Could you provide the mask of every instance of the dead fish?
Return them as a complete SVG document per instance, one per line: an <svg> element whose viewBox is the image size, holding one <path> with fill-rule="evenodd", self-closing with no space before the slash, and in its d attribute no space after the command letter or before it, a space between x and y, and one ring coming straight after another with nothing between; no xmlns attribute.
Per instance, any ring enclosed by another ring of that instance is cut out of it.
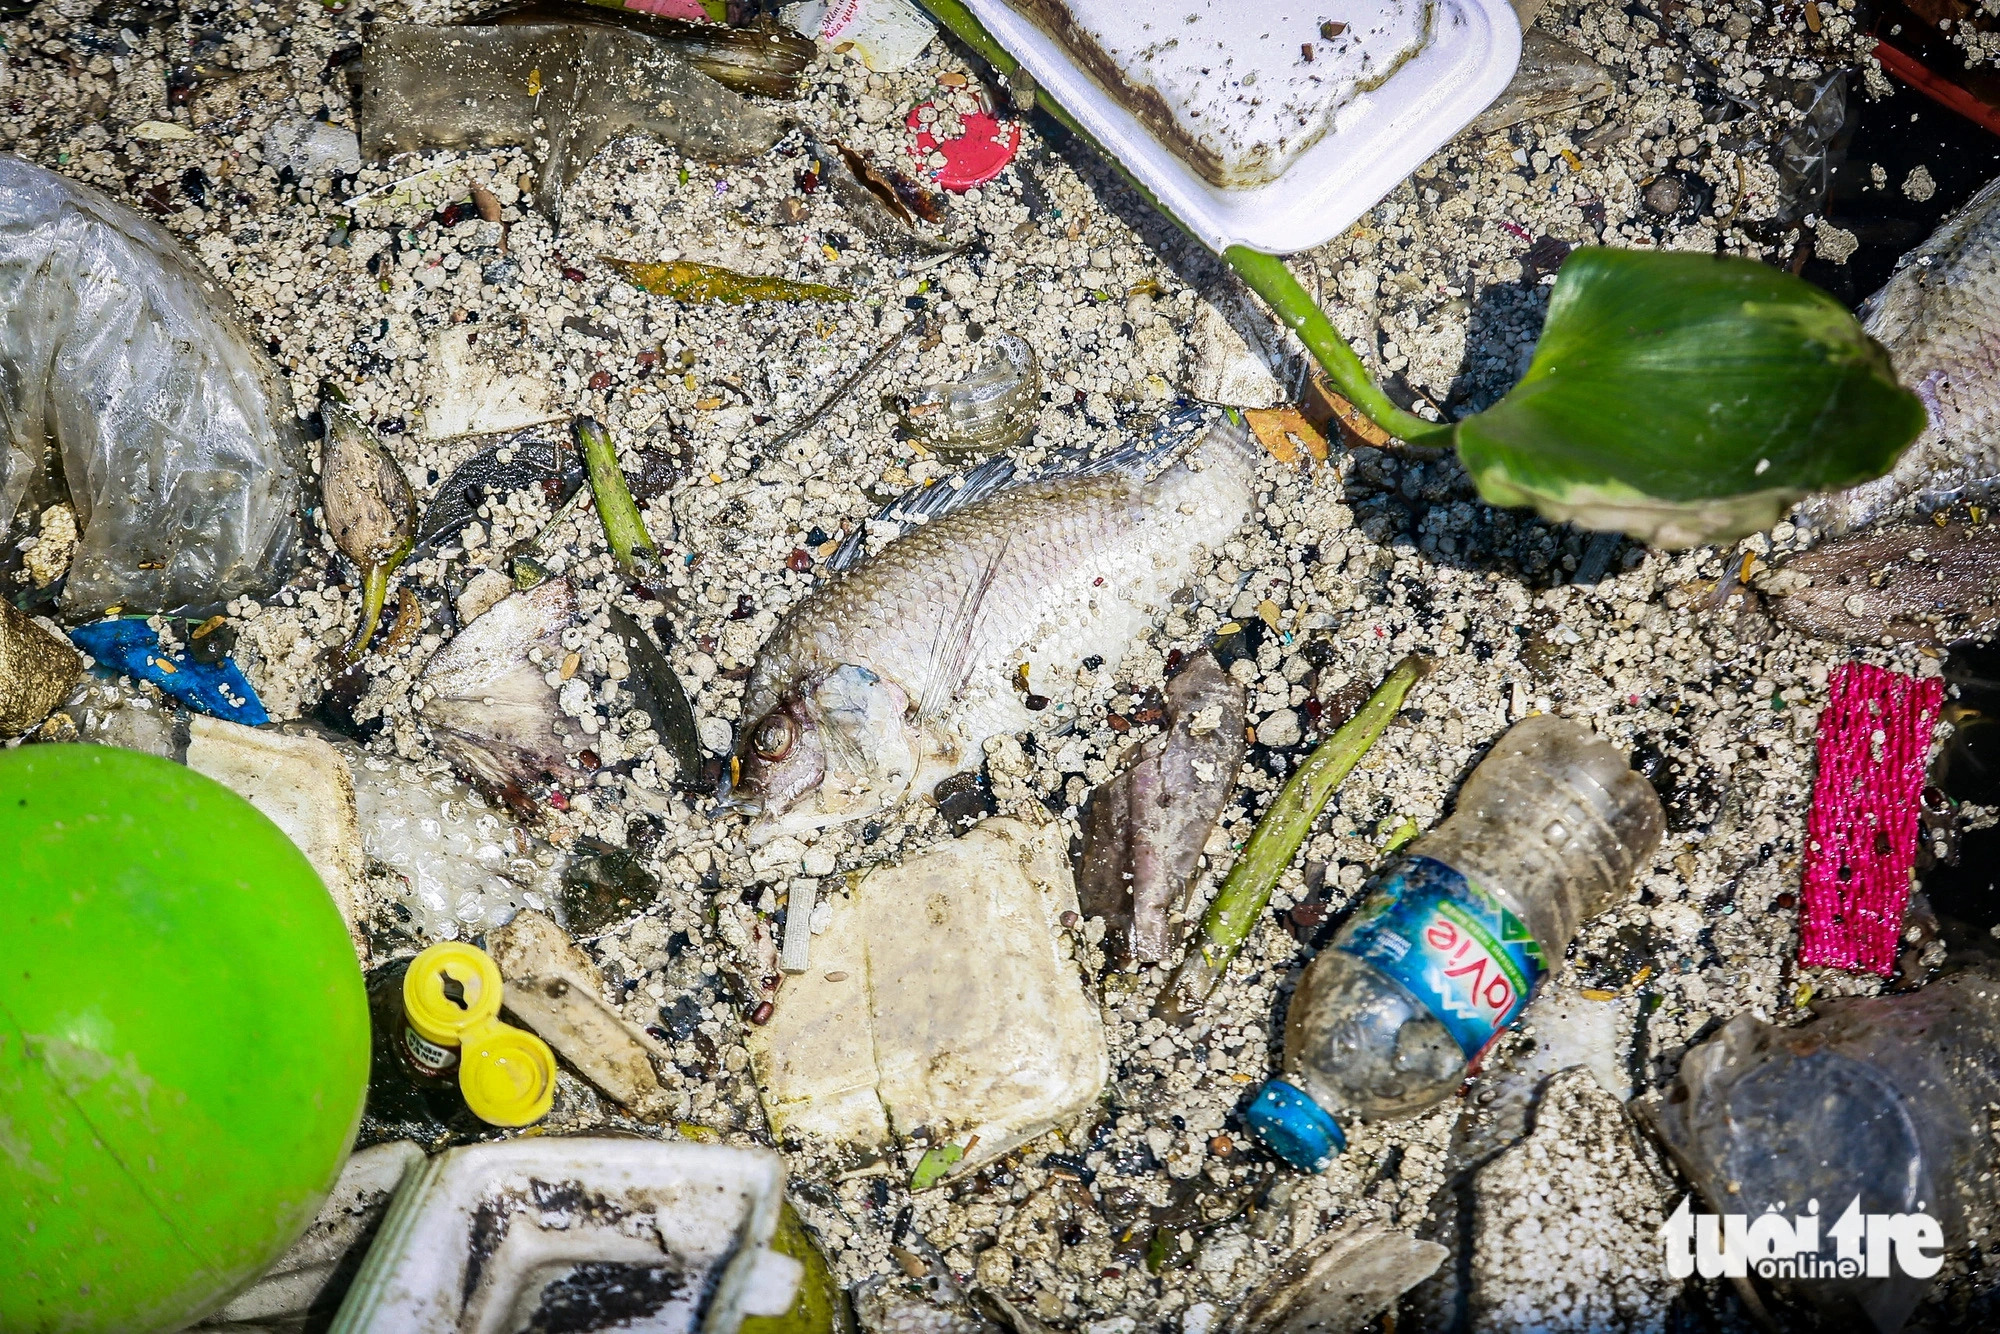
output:
<svg viewBox="0 0 2000 1334"><path fill-rule="evenodd" d="M1083 818L1083 850L1078 869L1078 894L1085 915L1107 917L1114 949L1137 962L1160 962L1185 934L1187 892L1193 884L1202 850L1231 794L1245 747L1245 689L1221 669L1212 653L1203 652L1166 685L1164 731L1141 745L1122 771L1093 792Z"/></svg>
<svg viewBox="0 0 2000 1334"><path fill-rule="evenodd" d="M1823 544L1792 559L1757 582L1778 620L1813 637L1853 644L1875 644L1888 639L1938 645L1984 637L2000 627L2000 525L1916 524L1891 527Z"/></svg>
<svg viewBox="0 0 2000 1334"><path fill-rule="evenodd" d="M458 770L517 809L527 801L526 789L546 776L570 773L567 720L545 676L563 656L562 633L575 619L578 599L570 580L557 578L500 599L433 655L421 671L418 711L444 753Z"/></svg>
<svg viewBox="0 0 2000 1334"><path fill-rule="evenodd" d="M738 749L746 804L760 812L748 835L753 843L861 819L894 807L953 773L980 765L986 739L1024 730L1053 703L1060 715L1083 659L1113 662L1167 610L1168 599L1248 517L1254 504L1261 451L1238 419L1181 411L1143 448L1120 451L1063 475L1018 475L1003 456L888 508L871 525L901 534L865 561L854 539L828 562L840 574L790 610L762 648L746 687Z"/></svg>
<svg viewBox="0 0 2000 1334"><path fill-rule="evenodd" d="M1895 276L1861 307L1864 329L1888 349L1900 380L1925 402L1930 424L1887 475L1846 491L1810 498L1794 513L1795 521L1823 536L1837 536L1883 521L1940 510L1960 502L1985 499L2000 489L2000 179L1994 180L1925 243L1903 259Z"/></svg>

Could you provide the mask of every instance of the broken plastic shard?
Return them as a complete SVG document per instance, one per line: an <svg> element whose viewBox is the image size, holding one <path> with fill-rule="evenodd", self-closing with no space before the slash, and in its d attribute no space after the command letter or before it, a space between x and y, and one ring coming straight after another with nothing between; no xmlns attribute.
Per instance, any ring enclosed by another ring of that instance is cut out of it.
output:
<svg viewBox="0 0 2000 1334"><path fill-rule="evenodd" d="M959 381L926 385L898 407L903 425L919 443L948 455L975 455L992 453L1014 446L1034 430L1041 397L1041 376L1033 348L1017 335L1005 332L994 337L991 355L969 375Z"/></svg>
<svg viewBox="0 0 2000 1334"><path fill-rule="evenodd" d="M71 629L71 640L102 665L151 684L194 709L233 722L256 726L269 720L263 704L233 659L226 657L215 663L201 663L185 653L169 655L163 650L157 634L143 618L113 618Z"/></svg>
<svg viewBox="0 0 2000 1334"><path fill-rule="evenodd" d="M1437 1243L1418 1240L1373 1218L1355 1217L1299 1248L1279 1264L1267 1280L1250 1294L1227 1327L1232 1334L1360 1334L1402 1295L1434 1272L1447 1252Z"/></svg>
<svg viewBox="0 0 2000 1334"><path fill-rule="evenodd" d="M252 1286L232 1299L219 1313L195 1327L250 1325L260 1328L304 1322L317 1298L333 1279L352 1249L368 1241L406 1174L426 1158L421 1148L408 1140L397 1140L362 1149L349 1157L328 1199L302 1237Z"/></svg>
<svg viewBox="0 0 2000 1334"><path fill-rule="evenodd" d="M1193 915L1189 901L1203 849L1231 793L1245 748L1245 689L1219 667L1213 655L1204 651L1167 684L1165 694L1167 718L1162 733L1142 744L1124 770L1097 789L1090 799L1083 821L1084 849L1078 864L1078 891L1084 913L1107 918L1107 942L1136 962L1157 962L1167 957L1186 935Z"/></svg>
<svg viewBox="0 0 2000 1334"><path fill-rule="evenodd" d="M571 772L568 738L557 731L569 722L545 676L563 656L562 633L574 620L577 607L575 587L566 579L551 579L532 589L504 597L437 652L422 669L419 683L428 689L417 710L445 754L462 773L518 806L525 800L525 789L547 775Z"/></svg>
<svg viewBox="0 0 2000 1334"><path fill-rule="evenodd" d="M362 164L357 137L352 130L302 116L281 118L265 133L262 143L264 161L274 167L289 168L302 183L321 180L336 174L350 174L360 171Z"/></svg>
<svg viewBox="0 0 2000 1334"><path fill-rule="evenodd" d="M528 146L540 156L535 204L547 218L558 218L562 196L590 159L615 137L646 133L699 160L731 162L751 159L771 148L783 131L783 121L701 73L663 41L620 29L567 25L480 28L384 24L368 42L361 116L362 150L372 159L429 148Z"/></svg>
<svg viewBox="0 0 2000 1334"><path fill-rule="evenodd" d="M304 449L287 390L267 357L247 340L222 292L191 265L175 240L155 223L91 190L11 155L0 155L0 300L9 314L0 341L0 403L9 427L0 447L0 528L32 492L67 490L82 534L60 603L68 617L90 616L110 608L206 616L241 594L262 595L289 575L297 541Z"/></svg>

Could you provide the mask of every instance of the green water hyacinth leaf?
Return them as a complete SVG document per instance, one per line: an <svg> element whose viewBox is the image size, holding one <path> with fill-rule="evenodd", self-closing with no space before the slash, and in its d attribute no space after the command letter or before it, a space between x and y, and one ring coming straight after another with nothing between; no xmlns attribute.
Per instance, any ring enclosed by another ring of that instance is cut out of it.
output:
<svg viewBox="0 0 2000 1334"><path fill-rule="evenodd" d="M1926 424L1922 402L1898 384L1888 355L1834 298L1796 277L1754 261L1724 256L1587 248L1574 251L1562 268L1528 373L1498 404L1457 424L1455 444L1483 499L1500 506L1532 506L1549 519L1622 532L1664 547L1682 547L1729 541L1770 526L1807 493L1845 488L1883 474Z"/></svg>

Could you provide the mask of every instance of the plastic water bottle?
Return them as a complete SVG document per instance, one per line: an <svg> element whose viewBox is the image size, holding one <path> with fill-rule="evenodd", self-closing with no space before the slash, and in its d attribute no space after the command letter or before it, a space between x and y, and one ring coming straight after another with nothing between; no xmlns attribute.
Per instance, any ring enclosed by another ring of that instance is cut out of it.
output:
<svg viewBox="0 0 2000 1334"><path fill-rule="evenodd" d="M1267 1083L1246 1114L1251 1126L1274 1152L1302 1170L1319 1171L1346 1145L1340 1121L1396 1119L1416 1114L1451 1094L1496 1035L1517 1019L1552 960L1560 961L1582 920L1605 909L1651 858L1664 830L1664 812L1652 787L1616 749L1576 723L1538 715L1510 728L1464 784L1454 813L1376 878L1362 904L1332 943L1304 972L1287 1013L1283 1076Z"/></svg>

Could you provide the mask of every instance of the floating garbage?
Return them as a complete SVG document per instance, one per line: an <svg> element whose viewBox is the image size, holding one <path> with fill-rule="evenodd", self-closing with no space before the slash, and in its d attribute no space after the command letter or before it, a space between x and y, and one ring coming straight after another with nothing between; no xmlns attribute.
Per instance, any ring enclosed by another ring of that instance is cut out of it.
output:
<svg viewBox="0 0 2000 1334"><path fill-rule="evenodd" d="M0 736L18 736L38 727L67 697L83 675L83 660L64 639L0 597Z"/></svg>
<svg viewBox="0 0 2000 1334"><path fill-rule="evenodd" d="M797 0L780 10L784 22L835 52L850 52L870 70L880 73L893 72L911 65L936 35L936 28L920 9L908 0Z"/></svg>
<svg viewBox="0 0 2000 1334"><path fill-rule="evenodd" d="M333 1334L399 1329L437 1331L640 1328L671 1334L734 1334L747 1315L782 1315L790 1309L802 1267L770 1247L782 1204L785 1178L781 1161L768 1150L607 1138L526 1138L449 1150L406 1177L331 1327Z"/></svg>
<svg viewBox="0 0 2000 1334"><path fill-rule="evenodd" d="M391 1040L397 1060L410 1079L438 1087L455 1087L470 1112L488 1124L513 1128L530 1125L546 1116L552 1104L556 1071L553 1054L539 1038L498 1020L506 985L492 957L474 945L444 941L420 952L401 975L401 1014L395 1018Z"/></svg>
<svg viewBox="0 0 2000 1334"><path fill-rule="evenodd" d="M311 1223L342 1170L366 1089L369 1029L360 971L344 926L308 861L268 819L218 783L157 757L98 745L31 745L0 751L0 902L7 903L9 965L0 976L0 1010L6 1014L8 1151L0 1159L8 1225L0 1233L0 1329L177 1330L213 1310L269 1268Z"/></svg>
<svg viewBox="0 0 2000 1334"><path fill-rule="evenodd" d="M1669 1273L1743 1279L1751 1265L1781 1293L1815 1308L1833 1327L1895 1334L1929 1291L1945 1257L1994 1223L1996 1162L1987 1109L2000 1100L2000 1070L1993 1057L2000 1040L2000 974L1987 964L1948 975L1913 993L1823 1001L1817 1020L1800 1027L1780 1027L1741 1012L1686 1055L1668 1092L1636 1104L1696 1188L1671 1214L1664 1230ZM1724 1235L1756 1238L1742 1247L1718 1245Z"/></svg>
<svg viewBox="0 0 2000 1334"><path fill-rule="evenodd" d="M255 691L232 658L224 657L215 662L203 662L187 651L169 655L162 647L160 638L144 618L128 617L103 620L71 629L69 638L100 664L150 684L194 709L229 721L254 726L268 722L268 716Z"/></svg>
<svg viewBox="0 0 2000 1334"><path fill-rule="evenodd" d="M1187 919L1201 855L1232 793L1245 748L1245 689L1218 666L1213 655L1204 651L1166 684L1161 734L1139 745L1121 772L1095 790L1083 815L1083 849L1078 865L1078 895L1086 915L1105 917L1112 947L1136 963L1158 963L1173 953L1193 923Z"/></svg>
<svg viewBox="0 0 2000 1334"><path fill-rule="evenodd" d="M614 606L606 609L611 631L624 648L631 671L623 682L638 707L648 716L663 746L674 759L677 781L690 785L698 780L701 762L700 742L694 713L686 691L661 649L632 617Z"/></svg>
<svg viewBox="0 0 2000 1334"><path fill-rule="evenodd" d="M517 824L504 809L492 809L472 788L448 775L425 774L410 765L365 753L344 738L328 738L351 772L363 849L374 874L387 878L386 893L419 941L471 937L505 923L524 906L547 909L557 900L563 857Z"/></svg>
<svg viewBox="0 0 2000 1334"><path fill-rule="evenodd" d="M696 70L735 92L777 98L796 98L800 92L800 79L817 54L813 44L796 35L761 26L739 26L665 15L660 0L649 0L642 6L621 6L597 1L573 4L572 0L531 0L471 20L475 24L512 26L597 25L626 28L668 44Z"/></svg>
<svg viewBox="0 0 2000 1334"><path fill-rule="evenodd" d="M850 891L827 896L828 924L813 936L810 968L785 980L769 1022L748 1034L751 1061L775 1136L820 1142L848 1157L867 1158L912 1141L914 1127L942 1162L930 1180L986 1162L1092 1106L1108 1075L1104 1027L1065 947L1064 915L1077 907L1060 826L1035 829L997 816L959 837L868 873Z"/></svg>
<svg viewBox="0 0 2000 1334"><path fill-rule="evenodd" d="M603 999L604 978L585 952L549 917L528 909L487 937L492 956L505 977L508 1011L542 1038L594 1085L641 1119L660 1121L672 1115L670 1097L662 1087L653 1061L670 1061L668 1053Z"/></svg>
<svg viewBox="0 0 2000 1334"><path fill-rule="evenodd" d="M319 181L334 175L356 173L363 167L358 140L354 131L313 118L299 116L280 119L264 134L261 145L265 162L279 168L291 170L297 180L304 182Z"/></svg>
<svg viewBox="0 0 2000 1334"><path fill-rule="evenodd" d="M897 400L898 416L916 442L949 456L976 456L1006 450L1032 434L1041 403L1042 381L1036 356L1026 341L1008 332L992 338L992 351L971 374L958 381L925 385L909 398Z"/></svg>
<svg viewBox="0 0 2000 1334"><path fill-rule="evenodd" d="M506 596L471 623L427 661L418 678L423 692L417 710L447 756L464 775L506 799L513 808L528 809L527 790L549 776L574 772L570 754L581 741L568 735L569 721L546 677L566 655L561 633L574 622L577 606L575 587L566 579L551 579L532 589Z"/></svg>
<svg viewBox="0 0 2000 1334"><path fill-rule="evenodd" d="M1527 121L1544 118L1608 98L1613 93L1610 72L1584 53L1534 26L1522 33L1520 60L1513 76L1498 98L1474 120L1469 128L1472 133L1491 134Z"/></svg>
<svg viewBox="0 0 2000 1334"><path fill-rule="evenodd" d="M566 423L535 426L499 433L452 471L433 493L418 526L415 542L419 549L431 549L447 543L477 518L480 507L518 492L538 490L552 511L560 509L582 484L585 472Z"/></svg>
<svg viewBox="0 0 2000 1334"><path fill-rule="evenodd" d="M1864 969L1886 976L1893 972L1909 894L1933 731L1945 690L1942 678L1919 679L1852 661L1839 667L1828 681L1828 702L1818 721L1818 771L1807 819L1801 886L1799 960L1802 965Z"/></svg>
<svg viewBox="0 0 2000 1334"><path fill-rule="evenodd" d="M349 1157L330 1195L307 1230L261 1278L196 1328L244 1325L258 1328L303 1322L355 1248L370 1239L405 1176L426 1158L421 1148L408 1141L392 1141L359 1150Z"/></svg>
<svg viewBox="0 0 2000 1334"><path fill-rule="evenodd" d="M268 357L250 342L214 282L190 263L176 240L154 222L94 191L11 155L0 155L0 277L16 294L11 335L0 344L9 432L0 449L0 528L10 522L27 493L59 477L82 534L60 600L66 617L92 616L110 609L206 616L241 594L261 595L284 581L295 559L305 450L288 392Z"/></svg>
<svg viewBox="0 0 2000 1334"><path fill-rule="evenodd" d="M746 274L718 266L691 261L637 262L606 256L604 261L646 292L693 304L743 304L753 302L841 302L853 300L853 293L842 288L763 275Z"/></svg>
<svg viewBox="0 0 2000 1334"><path fill-rule="evenodd" d="M1355 1334L1372 1326L1385 1309L1437 1269L1446 1249L1364 1216L1350 1218L1286 1256L1265 1282L1247 1295L1226 1327L1230 1334L1306 1334L1310 1330Z"/></svg>
<svg viewBox="0 0 2000 1334"><path fill-rule="evenodd" d="M1393 1119L1412 1115L1448 1097L1495 1035L1515 1021L1551 964L1561 958L1582 922L1605 908L1649 862L1664 832L1665 816L1651 784L1631 769L1624 755L1577 724L1542 714L1511 727L1465 783L1453 814L1377 877L1367 899L1301 978L1286 1018L1284 1075L1267 1083L1246 1115L1257 1133L1280 1156L1301 1170L1320 1171L1346 1144L1338 1118Z"/></svg>
<svg viewBox="0 0 2000 1334"><path fill-rule="evenodd" d="M2000 524L1952 524L1899 525L1822 543L1756 580L1777 619L1814 637L1857 645L1877 645L1886 639L1940 646L1988 637L2000 628Z"/></svg>
<svg viewBox="0 0 2000 1334"><path fill-rule="evenodd" d="M549 219L559 218L562 195L604 144L622 135L644 132L699 160L733 162L754 158L771 148L783 131L783 121L699 72L668 44L637 33L598 26L512 26L488 28L387 24L375 27L367 44L360 123L363 150L371 160L428 148L534 146L539 166L535 205Z"/></svg>
<svg viewBox="0 0 2000 1334"><path fill-rule="evenodd" d="M286 730L250 727L196 714L173 722L173 734L180 743L174 758L241 795L286 834L311 863L341 914L359 958L366 960L371 952L364 926L365 853L353 778L344 757L325 739L302 728ZM81 740L99 739L86 732Z"/></svg>
<svg viewBox="0 0 2000 1334"><path fill-rule="evenodd" d="M1287 781L1253 831L1203 917L1201 935L1160 997L1155 1010L1161 1017L1186 1022L1194 1019L1263 913L1278 882L1336 789L1393 720L1411 688L1431 669L1427 660L1413 656L1399 664L1353 716L1312 752Z"/></svg>

